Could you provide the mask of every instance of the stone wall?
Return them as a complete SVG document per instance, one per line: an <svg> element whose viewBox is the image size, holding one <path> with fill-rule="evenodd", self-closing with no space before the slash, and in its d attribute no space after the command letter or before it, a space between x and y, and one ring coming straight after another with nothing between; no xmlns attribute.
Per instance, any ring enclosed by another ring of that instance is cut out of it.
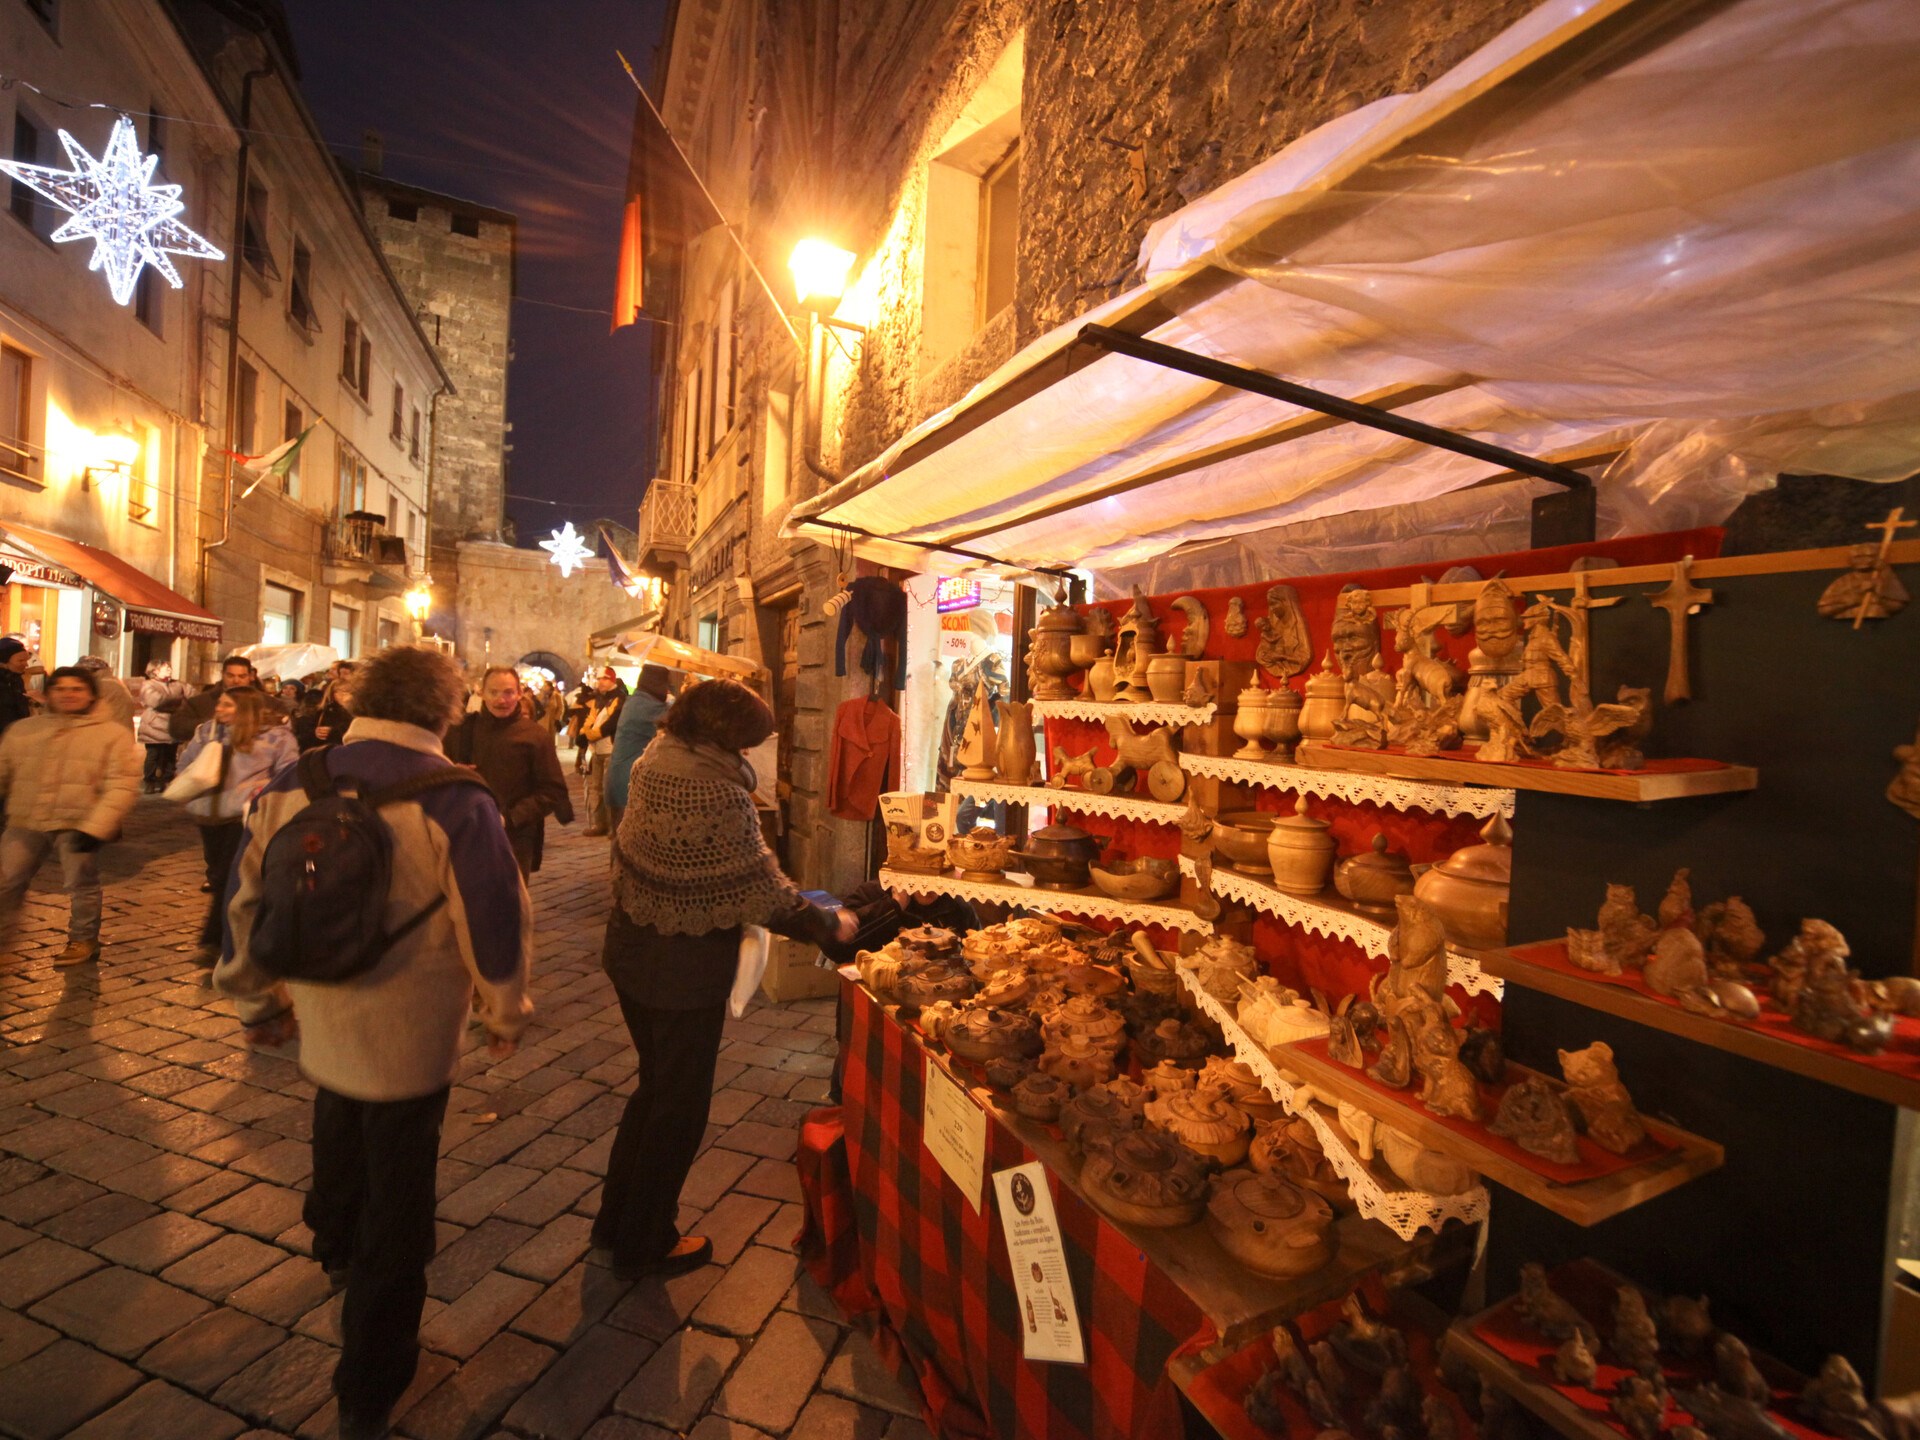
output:
<svg viewBox="0 0 1920 1440"><path fill-rule="evenodd" d="M434 546L472 538L497 538L504 517L506 405L516 226L513 216L360 172L354 177L368 222L402 288L414 302L454 384L455 393L442 398L433 417L433 494L430 522ZM456 217L479 234L470 236L452 229ZM431 397L419 397L424 411Z"/></svg>
<svg viewBox="0 0 1920 1440"><path fill-rule="evenodd" d="M492 542L465 542L434 553L436 605L426 629L455 643L457 656L472 668L488 663L514 664L533 652L546 651L562 658L577 669L585 664L588 637L594 632L634 617L640 605L609 582L605 560L594 559L570 576L562 577L543 551L519 549ZM458 604L443 606L442 595L458 596Z"/></svg>

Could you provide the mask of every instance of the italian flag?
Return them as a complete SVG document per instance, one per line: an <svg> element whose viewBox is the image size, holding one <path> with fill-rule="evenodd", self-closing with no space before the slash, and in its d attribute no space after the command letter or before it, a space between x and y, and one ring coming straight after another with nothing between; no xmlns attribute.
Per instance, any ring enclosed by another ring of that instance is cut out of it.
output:
<svg viewBox="0 0 1920 1440"><path fill-rule="evenodd" d="M308 426L297 436L287 440L260 455L248 456L229 451L225 452L253 477L240 498L245 498L263 481L271 477L283 480L291 469L299 452L318 425L318 421Z"/></svg>

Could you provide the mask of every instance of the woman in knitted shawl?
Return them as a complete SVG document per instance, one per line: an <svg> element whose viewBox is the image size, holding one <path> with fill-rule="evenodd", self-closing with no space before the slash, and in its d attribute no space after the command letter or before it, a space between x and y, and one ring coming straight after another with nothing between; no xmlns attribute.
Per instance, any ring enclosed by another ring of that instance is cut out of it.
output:
<svg viewBox="0 0 1920 1440"><path fill-rule="evenodd" d="M745 686L722 678L689 686L663 718L661 732L632 767L629 802L615 836L614 900L602 955L638 1056L638 1077L611 1152L593 1243L610 1251L615 1272L623 1277L691 1271L711 1259L711 1241L677 1232L679 1193L701 1144L743 926L754 923L808 943L852 938L853 916L812 905L782 872L763 839L752 797L755 776L741 753L763 742L775 725L767 704Z"/></svg>

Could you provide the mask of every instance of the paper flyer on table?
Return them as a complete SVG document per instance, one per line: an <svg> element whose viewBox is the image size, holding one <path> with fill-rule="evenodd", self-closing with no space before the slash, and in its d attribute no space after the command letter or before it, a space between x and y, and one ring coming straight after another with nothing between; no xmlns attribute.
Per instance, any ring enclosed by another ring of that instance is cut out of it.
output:
<svg viewBox="0 0 1920 1440"><path fill-rule="evenodd" d="M966 1198L975 1212L980 1212L986 1149L986 1114L944 1068L929 1058L926 1067L923 1113L923 1143Z"/></svg>
<svg viewBox="0 0 1920 1440"><path fill-rule="evenodd" d="M1038 1161L993 1173L1021 1319L1024 1358L1031 1360L1085 1364L1084 1341L1061 1236L1044 1165Z"/></svg>

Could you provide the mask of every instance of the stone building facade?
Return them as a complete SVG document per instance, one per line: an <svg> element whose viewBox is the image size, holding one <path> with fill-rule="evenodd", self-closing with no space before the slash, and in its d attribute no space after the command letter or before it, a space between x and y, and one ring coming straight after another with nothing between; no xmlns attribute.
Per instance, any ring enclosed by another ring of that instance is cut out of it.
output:
<svg viewBox="0 0 1920 1440"><path fill-rule="evenodd" d="M678 0L655 86L664 116L762 273L781 285L792 246L805 236L824 237L857 257L837 316L864 331L829 330L809 366L806 322L783 289L770 300L724 229L690 243L671 310L677 325L661 375L662 477L732 487L743 503L711 508L717 524L747 526L740 594L752 607L723 639L768 667L790 753L784 757L789 863L807 883L845 887L863 874L869 840L865 827L826 816L823 795L832 711L865 680L832 675L832 623L822 608L848 569L826 547L780 537L790 507L867 461L919 420L952 402L1030 339L1128 287L1147 227L1323 122L1385 95L1417 89L1531 8L1529 0L1449 0L1431 7L1308 0L1207 0L1177 7L1150 0L854 0L826 11L741 0ZM679 582L678 626L698 624Z"/></svg>
<svg viewBox="0 0 1920 1440"><path fill-rule="evenodd" d="M503 524L508 441L506 406L518 221L512 214L398 182L365 165L351 176L370 229L448 371L455 388L434 407L431 542L436 549L467 540L498 540Z"/></svg>

